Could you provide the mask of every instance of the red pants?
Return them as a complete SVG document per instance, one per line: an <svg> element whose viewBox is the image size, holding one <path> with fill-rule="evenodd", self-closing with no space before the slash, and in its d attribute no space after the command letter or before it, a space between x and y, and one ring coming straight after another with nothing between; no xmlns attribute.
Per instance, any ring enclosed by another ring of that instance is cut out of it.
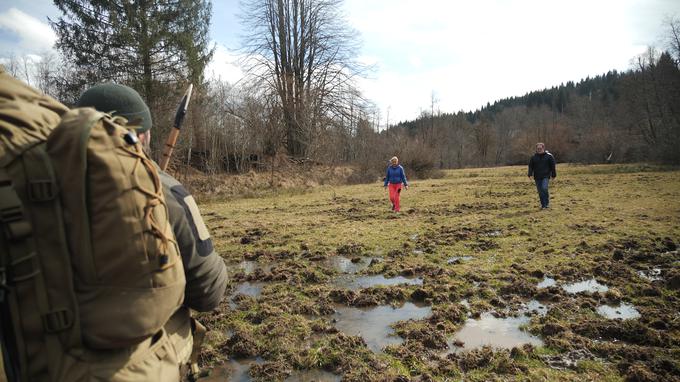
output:
<svg viewBox="0 0 680 382"><path fill-rule="evenodd" d="M401 183L397 184L394 184L390 183L389 185L388 183L389 193L389 197L391 202L393 206L393 210L397 212L401 211L400 210L400 192L402 188L402 184Z"/></svg>

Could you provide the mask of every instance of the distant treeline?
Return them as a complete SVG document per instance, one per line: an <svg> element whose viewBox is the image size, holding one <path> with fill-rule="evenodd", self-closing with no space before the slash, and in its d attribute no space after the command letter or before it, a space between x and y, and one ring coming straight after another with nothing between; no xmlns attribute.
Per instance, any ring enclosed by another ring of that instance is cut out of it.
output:
<svg viewBox="0 0 680 382"><path fill-rule="evenodd" d="M650 48L645 55L636 58L636 68L625 72L611 71L602 75L528 93L523 96L502 99L473 112L452 114L446 113L425 113L414 121L402 122L390 128L384 135L403 132L414 139L420 139L431 149L437 166L446 168L457 167L499 165L524 163L533 149L533 144L540 141L545 142L549 150L561 161L595 163L649 161L675 163L680 162L680 78L679 57L669 52L658 52Z"/></svg>
<svg viewBox="0 0 680 382"><path fill-rule="evenodd" d="M278 2L273 0L256 0L242 3L246 35L243 39L241 65L247 76L236 84L205 75L206 66L214 57L208 33L212 12L211 1L170 2L151 0L132 7L127 1L57 0L62 16L49 22L59 37L55 46L60 54L2 58L7 71L71 106L88 86L103 81L121 82L138 90L151 109L154 125L151 146L156 157L170 128L178 101L190 81L194 86L194 94L172 166L188 171L194 167L208 174L275 169L281 161L303 164L351 165L358 168L354 181L371 181L380 177L390 156L399 155L410 176L430 176L438 169L525 163L536 142L543 141L559 161L602 163L644 161L680 163L680 19L667 20L668 39L662 52L652 48L635 59L635 67L624 73L615 72L497 101L473 112L445 113L435 109L434 101L417 120L402 122L381 130L380 112L362 95L355 82L366 72L357 59L356 36L342 18L341 1Z"/></svg>

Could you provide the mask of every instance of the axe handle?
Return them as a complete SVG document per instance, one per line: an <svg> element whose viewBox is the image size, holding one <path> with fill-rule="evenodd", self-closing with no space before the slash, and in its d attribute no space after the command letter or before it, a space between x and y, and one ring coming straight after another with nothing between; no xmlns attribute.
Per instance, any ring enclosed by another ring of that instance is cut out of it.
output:
<svg viewBox="0 0 680 382"><path fill-rule="evenodd" d="M166 171L168 165L174 149L176 143L179 135L180 129L173 127L166 141L165 146L163 150L163 156L161 160L160 166L161 170Z"/></svg>

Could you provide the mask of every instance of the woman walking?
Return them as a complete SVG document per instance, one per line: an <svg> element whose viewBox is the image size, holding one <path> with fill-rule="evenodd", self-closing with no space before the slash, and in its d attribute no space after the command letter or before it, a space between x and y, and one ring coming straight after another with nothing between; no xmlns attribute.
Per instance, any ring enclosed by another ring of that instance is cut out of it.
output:
<svg viewBox="0 0 680 382"><path fill-rule="evenodd" d="M392 209L395 213L400 211L400 193L403 185L408 190L408 184L403 167L399 163L398 158L395 156L390 159L390 164L387 168L384 184L384 188L389 187L389 197L392 204Z"/></svg>

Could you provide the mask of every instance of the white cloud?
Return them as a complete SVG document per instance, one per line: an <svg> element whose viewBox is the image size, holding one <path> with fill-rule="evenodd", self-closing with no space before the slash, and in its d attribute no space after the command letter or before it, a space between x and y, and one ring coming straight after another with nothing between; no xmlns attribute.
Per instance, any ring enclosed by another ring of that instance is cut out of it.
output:
<svg viewBox="0 0 680 382"><path fill-rule="evenodd" d="M15 35L19 40L20 48L22 51L39 52L51 50L57 38L56 35L49 25L32 16L25 13L15 8L11 8L0 14L0 29L7 31Z"/></svg>
<svg viewBox="0 0 680 382"><path fill-rule="evenodd" d="M220 79L233 84L244 78L244 74L237 64L239 57L237 54L229 50L223 45L217 44L215 52L211 61L206 69L206 73L209 78Z"/></svg>
<svg viewBox="0 0 680 382"><path fill-rule="evenodd" d="M362 53L376 58L380 65L371 79L359 82L365 95L380 107L384 117L389 106L391 121L417 118L422 109L429 109L431 92L435 92L441 111L474 110L488 102L525 93L604 73L612 69L626 70L632 57L644 51L646 45L654 44L658 38L652 31L659 31L665 14L680 13L680 2L673 0L572 0L568 2L557 0L482 0L474 1L422 0L417 2L406 0L347 0L345 4L348 22L360 32L364 44Z"/></svg>

